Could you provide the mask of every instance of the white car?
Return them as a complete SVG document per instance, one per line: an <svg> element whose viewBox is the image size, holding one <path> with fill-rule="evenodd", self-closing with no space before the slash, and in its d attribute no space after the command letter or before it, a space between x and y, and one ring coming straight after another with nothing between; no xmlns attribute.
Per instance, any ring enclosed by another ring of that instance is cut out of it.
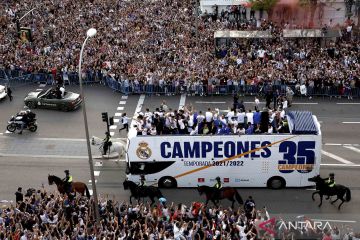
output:
<svg viewBox="0 0 360 240"><path fill-rule="evenodd" d="M2 85L0 85L0 99L2 99L6 97L7 96L6 87Z"/></svg>

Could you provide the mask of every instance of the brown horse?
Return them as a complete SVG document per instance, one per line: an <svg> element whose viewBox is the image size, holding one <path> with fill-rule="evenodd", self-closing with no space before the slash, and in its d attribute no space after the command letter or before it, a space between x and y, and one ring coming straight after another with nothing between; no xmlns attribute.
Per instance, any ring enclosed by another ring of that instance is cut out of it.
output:
<svg viewBox="0 0 360 240"><path fill-rule="evenodd" d="M234 206L235 200L235 198L238 203L242 205L243 201L241 197L235 188L229 187L224 187L218 190L218 189L204 185L200 186L198 186L197 189L200 195L205 194L206 196L206 202L205 204L207 205L210 199L214 204L216 207L217 205L216 201L217 202L222 199L227 199L231 201L232 203L232 209Z"/></svg>
<svg viewBox="0 0 360 240"><path fill-rule="evenodd" d="M57 186L58 191L62 194L66 193L65 192L65 188L64 187L65 183L62 180L62 179L54 175L48 175L48 181L49 185L51 185L55 183ZM80 193L83 197L85 193L87 197L90 198L90 193L88 189L87 185L81 182L73 182L72 185L72 191Z"/></svg>

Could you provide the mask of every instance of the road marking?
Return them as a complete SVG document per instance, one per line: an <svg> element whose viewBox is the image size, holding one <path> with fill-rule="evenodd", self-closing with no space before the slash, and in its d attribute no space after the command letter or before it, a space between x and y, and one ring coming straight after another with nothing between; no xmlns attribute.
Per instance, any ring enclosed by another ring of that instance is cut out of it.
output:
<svg viewBox="0 0 360 240"><path fill-rule="evenodd" d="M112 129L110 130L117 129L117 125L112 125L108 128Z"/></svg>
<svg viewBox="0 0 360 240"><path fill-rule="evenodd" d="M121 99L128 99L128 96L122 96Z"/></svg>
<svg viewBox="0 0 360 240"><path fill-rule="evenodd" d="M117 107L118 112L119 111L123 111L124 109L124 107Z"/></svg>
<svg viewBox="0 0 360 240"><path fill-rule="evenodd" d="M114 123L119 123L120 119L114 119Z"/></svg>
<svg viewBox="0 0 360 240"><path fill-rule="evenodd" d="M122 113L115 113L115 116L118 117L122 115Z"/></svg>
<svg viewBox="0 0 360 240"><path fill-rule="evenodd" d="M136 107L134 116L138 116L136 115L140 112L145 99L145 95L143 94L142 94L139 99L137 105L137 107Z"/></svg>
<svg viewBox="0 0 360 240"><path fill-rule="evenodd" d="M90 183L92 183L92 180L87 181ZM97 179L95 179L95 183L97 183Z"/></svg>
<svg viewBox="0 0 360 240"><path fill-rule="evenodd" d="M94 171L94 176L98 177L100 175L100 171Z"/></svg>
<svg viewBox="0 0 360 240"><path fill-rule="evenodd" d="M181 94L181 96L179 104L179 108L177 109L182 109L185 105L186 98L186 94Z"/></svg>
<svg viewBox="0 0 360 240"><path fill-rule="evenodd" d="M294 105L318 105L318 103L317 102L313 103L315 102L297 102L299 103L295 102L291 104Z"/></svg>
<svg viewBox="0 0 360 240"><path fill-rule="evenodd" d="M323 145L328 146L342 146L342 144L336 143L326 143Z"/></svg>
<svg viewBox="0 0 360 240"><path fill-rule="evenodd" d="M210 102L202 101L197 101L194 103L203 104L224 104L227 102L222 102L208 101Z"/></svg>
<svg viewBox="0 0 360 240"><path fill-rule="evenodd" d="M327 152L323 150L321 151L323 155L327 156L336 160L345 164L354 164L354 163L338 156L334 154Z"/></svg>
<svg viewBox="0 0 360 240"><path fill-rule="evenodd" d="M36 89L36 91L42 91L44 89Z"/></svg>
<svg viewBox="0 0 360 240"><path fill-rule="evenodd" d="M314 188L310 189L306 189L306 190L311 191L316 191L316 189L312 189Z"/></svg>
<svg viewBox="0 0 360 240"><path fill-rule="evenodd" d="M360 105L360 103L337 103L335 104L342 105Z"/></svg>
<svg viewBox="0 0 360 240"><path fill-rule="evenodd" d="M100 162L98 161L97 160L94 166L96 167L100 167L103 166L103 162L101 160Z"/></svg>
<svg viewBox="0 0 360 240"><path fill-rule="evenodd" d="M115 134L115 132L110 132L110 136L114 136Z"/></svg>
<svg viewBox="0 0 360 240"><path fill-rule="evenodd" d="M13 133L7 130L6 131L5 133L8 134Z"/></svg>
<svg viewBox="0 0 360 240"><path fill-rule="evenodd" d="M42 88L46 86L46 84L40 84L40 85L38 86Z"/></svg>
<svg viewBox="0 0 360 240"><path fill-rule="evenodd" d="M360 144L347 144L333 143L326 143L323 145L328 146L360 146Z"/></svg>
<svg viewBox="0 0 360 240"><path fill-rule="evenodd" d="M91 189L89 189L89 192L92 197L93 194L93 190Z"/></svg>
<svg viewBox="0 0 360 240"><path fill-rule="evenodd" d="M0 153L0 157L21 157L38 158L51 158L68 159L88 159L88 156L79 156L61 155L40 155L22 154L10 154ZM103 158L100 156L92 156L95 158Z"/></svg>
<svg viewBox="0 0 360 240"><path fill-rule="evenodd" d="M342 146L345 148L349 149L358 153L360 153L360 149L356 148L352 146Z"/></svg>
<svg viewBox="0 0 360 240"><path fill-rule="evenodd" d="M323 163L319 165L323 166L327 166L340 167L360 167L360 164L333 164L327 163Z"/></svg>
<svg viewBox="0 0 360 240"><path fill-rule="evenodd" d="M122 105L126 104L126 101L120 101L119 104Z"/></svg>
<svg viewBox="0 0 360 240"><path fill-rule="evenodd" d="M360 122L341 122L344 124L360 124Z"/></svg>
<svg viewBox="0 0 360 240"><path fill-rule="evenodd" d="M310 219L313 221L320 222L318 221L325 222L332 222L347 223L357 223L357 221L349 220L338 220L334 219L336 220L328 219Z"/></svg>

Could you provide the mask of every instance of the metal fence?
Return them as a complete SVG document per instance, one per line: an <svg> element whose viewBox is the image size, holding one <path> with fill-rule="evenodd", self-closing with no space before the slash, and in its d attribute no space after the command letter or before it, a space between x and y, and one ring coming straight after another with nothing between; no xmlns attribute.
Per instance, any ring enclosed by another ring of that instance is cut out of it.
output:
<svg viewBox="0 0 360 240"><path fill-rule="evenodd" d="M307 94L301 94L300 89L293 85L265 85L267 86L259 85L209 85L205 86L201 85L181 86L169 85L157 85L137 84L125 82L120 82L110 77L105 77L104 84L114 90L122 93L126 95L131 94L164 95L173 95L187 93L185 94L202 96L207 95L231 95L236 93L242 95L264 95L270 91L275 92L279 95L286 95L287 86L291 88L295 96L302 96L339 97L357 98L360 97L360 88L352 88L346 87L340 88L336 86L328 87L307 87Z"/></svg>
<svg viewBox="0 0 360 240"><path fill-rule="evenodd" d="M148 84L135 83L131 81L119 81L109 76L104 76L98 71L85 71L82 76L84 84L102 84L116 91L126 95L135 94L158 95L174 95L186 93L185 94L202 96L209 95L231 95L236 93L244 96L259 95L264 95L270 91L277 92L278 95L286 95L286 90L288 86L291 88L295 96L306 96L300 93L300 89L294 85L201 85L194 84L185 86L172 84L168 85ZM80 83L77 72L60 73L60 78L55 80L54 76L50 73L27 73L20 70L0 70L0 85L9 85L15 87L33 83L40 83L50 85L55 85L57 80L61 80L66 85L76 85ZM356 88L332 86L326 86L324 87L307 87L307 96L335 97L360 98L360 89Z"/></svg>

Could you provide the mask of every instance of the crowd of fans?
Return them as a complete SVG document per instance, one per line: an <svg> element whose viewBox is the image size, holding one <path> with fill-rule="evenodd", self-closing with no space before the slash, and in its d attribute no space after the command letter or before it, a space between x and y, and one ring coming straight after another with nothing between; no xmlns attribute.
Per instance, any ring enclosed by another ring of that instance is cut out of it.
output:
<svg viewBox="0 0 360 240"><path fill-rule="evenodd" d="M93 201L79 195L68 198L67 195L61 195L56 192L48 192L44 188L40 190L29 189L24 199L21 189L16 193L16 206L0 207L0 240L26 240L30 239L37 240L69 239L84 240L106 239L113 240L118 239L135 240L144 239L179 240L204 239L208 240L219 239L239 240L272 239L310 239L353 240L357 239L353 232L343 233L335 226L325 229L305 227L301 229L286 229L285 227L275 230L283 220L279 218L275 225L266 226L276 232L275 236L258 226L271 218L265 207L258 211L254 200L250 195L243 205L233 209L224 207L205 206L200 202L194 202L187 206L183 204L168 204L164 201L160 202L155 206L151 206L147 203L129 204L125 202L117 202L114 198L100 197L99 204L100 225L96 224L93 212ZM311 225L312 220L307 219Z"/></svg>
<svg viewBox="0 0 360 240"><path fill-rule="evenodd" d="M336 42L327 41L327 44L321 46L319 40L287 40L278 35L285 26L275 24L265 20L252 18L243 25L243 29L270 29L277 37L266 40L255 39L251 40L237 39L229 46L218 45L215 50L213 35L215 30L234 29L234 22L229 20L226 15L219 13L219 17L207 16L197 17L195 3L191 1L167 0L125 1L105 0L79 1L63 0L25 1L4 0L1 9L0 54L3 67L10 69L20 68L29 72L41 72L52 73L56 76L60 73L75 72L81 47L87 28L94 27L98 30L98 35L87 44L86 51L87 56L83 68L85 73L91 69L96 77L110 76L127 86L135 84L188 86L187 90L196 85L256 85L266 82L289 84L304 84L318 88L334 86L343 92L346 88L359 87L359 70L359 39L351 36L351 31ZM19 25L32 28L32 43L25 38L17 38L16 20L29 10L34 8L33 12L19 21ZM354 26L350 20L346 26ZM254 20L257 22L255 26L251 25Z"/></svg>
<svg viewBox="0 0 360 240"><path fill-rule="evenodd" d="M161 105L152 112L147 108L145 112L141 112L137 115L134 126L136 127L137 135L151 135L174 134L204 135L255 134L260 134L264 133L268 134L277 133L289 133L289 128L285 112L288 107L288 99L284 96L279 96L274 105L279 107L270 110L270 102L261 112L259 106L260 100L255 96L254 107L255 110L250 109L246 110L242 99L239 103L239 98L235 94L233 106L226 113L222 113L219 109L208 108L206 112L195 110L191 104L186 106L182 109L174 110L168 107L164 99ZM124 113L120 122L123 124L128 123L130 119Z"/></svg>

